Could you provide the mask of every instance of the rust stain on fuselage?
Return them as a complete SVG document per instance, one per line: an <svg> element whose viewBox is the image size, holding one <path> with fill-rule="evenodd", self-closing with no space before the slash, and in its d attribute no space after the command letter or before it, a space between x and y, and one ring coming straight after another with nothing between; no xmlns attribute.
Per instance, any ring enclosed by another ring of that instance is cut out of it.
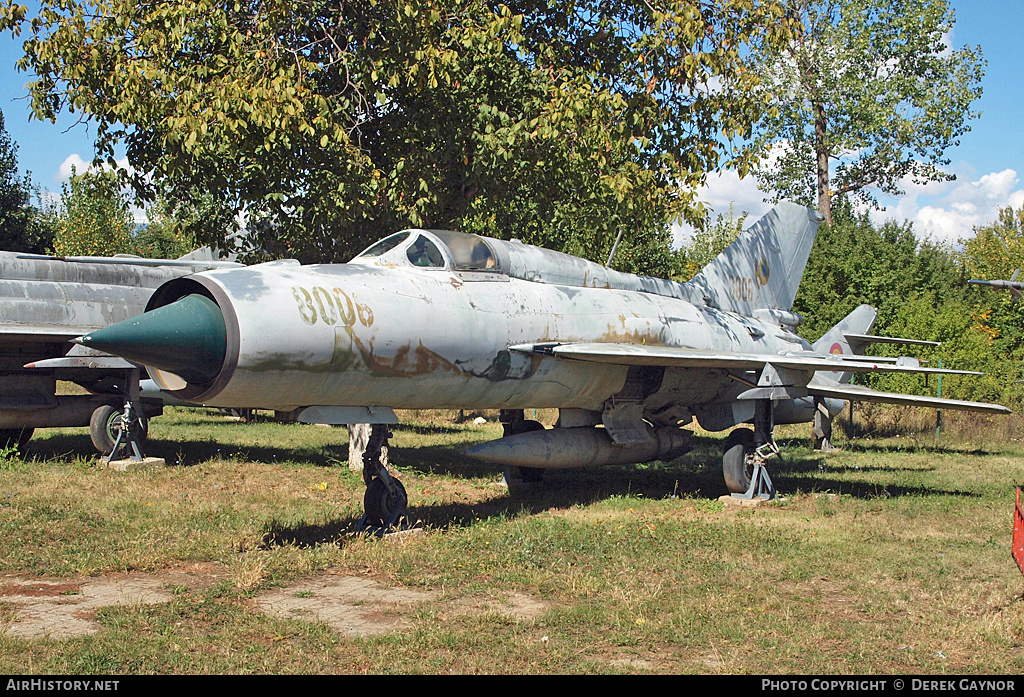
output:
<svg viewBox="0 0 1024 697"><path fill-rule="evenodd" d="M364 364L374 377L410 377L433 374L441 370L456 374L464 374L462 370L449 360L426 347L419 341L414 347L411 342L398 348L393 357L389 359L375 355L372 345L368 346L352 332L352 343L357 349Z"/></svg>

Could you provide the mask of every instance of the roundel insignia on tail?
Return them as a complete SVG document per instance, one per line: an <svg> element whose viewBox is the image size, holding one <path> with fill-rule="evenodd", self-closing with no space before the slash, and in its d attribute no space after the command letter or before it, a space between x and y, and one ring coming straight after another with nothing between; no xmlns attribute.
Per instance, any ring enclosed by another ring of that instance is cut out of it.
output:
<svg viewBox="0 0 1024 697"><path fill-rule="evenodd" d="M834 342L830 348L829 353L835 355L840 355L844 353L843 346L838 342ZM842 371L830 371L834 374L838 374Z"/></svg>
<svg viewBox="0 0 1024 697"><path fill-rule="evenodd" d="M767 285L770 274L770 268L766 259L762 257L756 268L755 274L757 281L760 285Z"/></svg>

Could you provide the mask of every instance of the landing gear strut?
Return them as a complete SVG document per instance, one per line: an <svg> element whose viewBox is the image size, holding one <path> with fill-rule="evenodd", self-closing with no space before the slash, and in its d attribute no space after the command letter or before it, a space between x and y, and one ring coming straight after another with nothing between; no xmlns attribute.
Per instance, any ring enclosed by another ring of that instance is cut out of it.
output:
<svg viewBox="0 0 1024 697"><path fill-rule="evenodd" d="M128 438L123 435L125 416L124 409L119 410L111 405L102 405L93 411L90 421L90 439L97 451L111 459L118 459L120 451L129 449L141 451L140 445L145 443L148 433L148 424L144 416L136 413L133 407L128 415L128 422L131 426L129 433L132 437ZM131 408L131 404L126 402L126 407Z"/></svg>
<svg viewBox="0 0 1024 697"><path fill-rule="evenodd" d="M515 496L525 493L538 485L543 479L543 468L538 468L515 466L505 467L503 482L509 490L510 495ZM544 430L544 425L537 421L525 419L524 410L500 410L499 419L503 426L503 437L534 431Z"/></svg>
<svg viewBox="0 0 1024 697"><path fill-rule="evenodd" d="M382 462L381 453L391 435L385 424L373 424L363 457L363 479L367 486L364 498L364 514L358 526L359 531L373 531L380 534L408 527L408 499L404 487L398 479L392 476Z"/></svg>
<svg viewBox="0 0 1024 697"><path fill-rule="evenodd" d="M776 498L777 493L767 471L766 463L771 457L778 456L780 451L773 437L772 400L762 399L755 403L754 430L743 428L734 430L726 440L723 462L723 471L729 491L734 498L745 499L760 498L768 501Z"/></svg>
<svg viewBox="0 0 1024 697"><path fill-rule="evenodd" d="M114 460L125 456L140 463L144 458L142 448L149 433L145 415L137 406L140 402L139 387L140 372L137 368L126 371L124 406L120 412L112 406L101 406L93 412L90 422L90 436L95 447L101 452L107 453L107 460Z"/></svg>
<svg viewBox="0 0 1024 697"><path fill-rule="evenodd" d="M820 398L816 397L814 401L813 444L815 450L826 452L836 450L836 447L831 443L832 435L832 418L824 401Z"/></svg>

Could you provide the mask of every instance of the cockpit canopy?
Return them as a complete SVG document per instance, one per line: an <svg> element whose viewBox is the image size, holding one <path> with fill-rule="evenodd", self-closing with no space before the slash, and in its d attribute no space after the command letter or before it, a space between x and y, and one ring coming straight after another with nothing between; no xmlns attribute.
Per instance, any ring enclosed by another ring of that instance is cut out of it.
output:
<svg viewBox="0 0 1024 697"><path fill-rule="evenodd" d="M471 234L449 231L412 229L396 233L373 244L353 259L353 263L379 262L397 265L409 265L421 268L449 269L458 272L508 273L494 248L482 237Z"/></svg>
<svg viewBox="0 0 1024 697"><path fill-rule="evenodd" d="M392 235L373 244L349 263L356 264L446 270L467 281L498 281L516 279L532 282L577 287L614 289L648 293L685 300L697 304L704 304L702 290L690 284L620 272L590 261L563 253L526 244L514 239L506 241L458 232L434 230L410 229Z"/></svg>

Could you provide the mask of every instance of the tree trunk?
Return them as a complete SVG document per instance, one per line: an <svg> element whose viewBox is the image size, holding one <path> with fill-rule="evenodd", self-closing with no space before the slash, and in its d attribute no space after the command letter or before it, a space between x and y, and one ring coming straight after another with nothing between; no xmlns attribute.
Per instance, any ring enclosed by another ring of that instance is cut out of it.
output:
<svg viewBox="0 0 1024 697"><path fill-rule="evenodd" d="M815 115L815 136L814 147L816 158L816 181L819 213L823 216L826 224L831 226L832 222L831 209L831 193L829 187L829 154L826 142L826 131L827 127L824 106L820 103L814 103L813 107Z"/></svg>
<svg viewBox="0 0 1024 697"><path fill-rule="evenodd" d="M379 463L385 467L389 466L389 460L387 436L387 425L357 424L348 424L348 429L350 438L349 451L349 468L354 471L362 472L364 468L364 454L367 450L376 448L379 442L379 452L374 454L378 459ZM378 429L378 441L373 441L374 428Z"/></svg>

